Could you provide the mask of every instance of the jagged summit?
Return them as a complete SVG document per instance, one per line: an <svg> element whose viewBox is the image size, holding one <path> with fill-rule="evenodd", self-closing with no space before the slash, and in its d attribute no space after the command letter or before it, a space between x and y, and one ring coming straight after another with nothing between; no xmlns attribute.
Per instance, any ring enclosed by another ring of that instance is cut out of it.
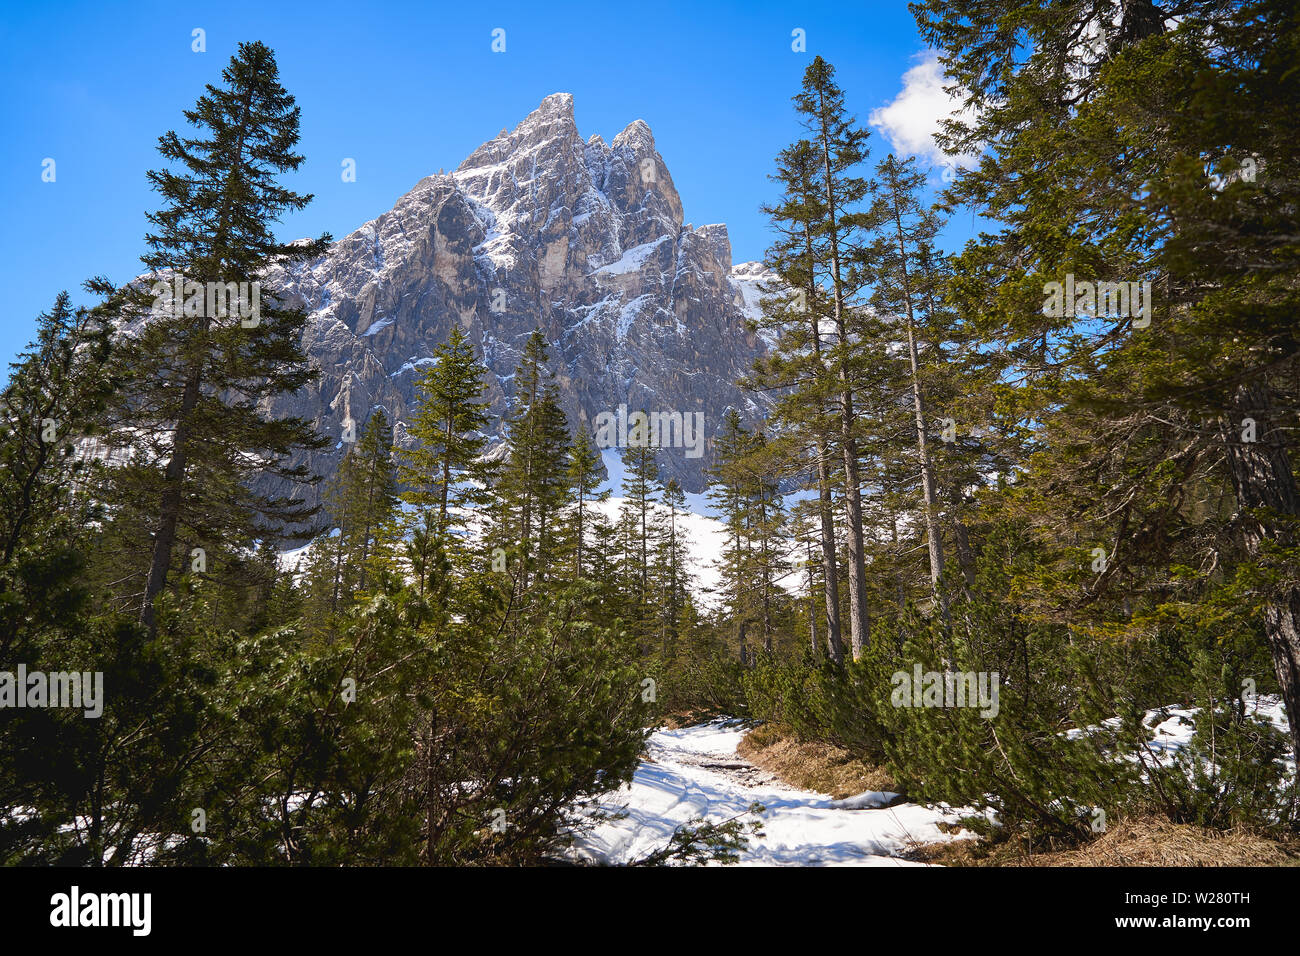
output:
<svg viewBox="0 0 1300 956"><path fill-rule="evenodd" d="M395 439L403 442L417 373L457 322L480 350L490 370L489 394L496 416L508 409L511 377L527 334L540 326L550 343L553 367L571 423L590 422L602 411L627 408L704 414L706 435L713 435L730 407L753 419L760 409L735 385L765 346L744 324L757 304L758 275L734 274L726 225L686 226L681 200L647 123L635 119L607 144L598 134L583 140L576 127L572 94L552 93L516 125L480 146L450 174L426 176L386 212L336 242L326 255L282 274L281 285L310 311L303 345L323 372L317 385L281 403L276 410L306 416L325 434L339 435L345 419L361 423L380 405L395 423ZM688 459L681 449L663 449L660 464L690 491L701 491L710 455ZM341 445L310 462L318 471L331 473L342 453Z"/></svg>
<svg viewBox="0 0 1300 956"><path fill-rule="evenodd" d="M655 145L653 134L649 126L642 119L636 119L617 134L613 142L614 147L625 146L638 152L647 154L654 151Z"/></svg>
<svg viewBox="0 0 1300 956"><path fill-rule="evenodd" d="M542 100L534 114L551 112L566 114L569 118L573 117L574 98L571 93L563 92L558 92L549 95Z"/></svg>

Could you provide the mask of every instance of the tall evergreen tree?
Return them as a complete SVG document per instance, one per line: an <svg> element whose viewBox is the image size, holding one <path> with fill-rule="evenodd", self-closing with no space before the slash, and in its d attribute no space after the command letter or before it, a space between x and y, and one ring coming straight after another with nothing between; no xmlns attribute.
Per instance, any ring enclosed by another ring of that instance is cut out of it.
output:
<svg viewBox="0 0 1300 956"><path fill-rule="evenodd" d="M356 442L350 447L325 493L328 514L338 532L333 538L334 558L334 577L331 596L331 612L338 613L341 600L348 605L356 591L367 587L367 567L377 535L382 527L394 514L397 501L397 484L392 455L392 429L383 410L377 408L368 420Z"/></svg>
<svg viewBox="0 0 1300 956"><path fill-rule="evenodd" d="M663 487L662 505L667 512L661 530L656 562L659 566L663 592L660 602L662 642L664 659L671 663L675 658L685 602L684 598L690 579L686 564L688 551L682 521L686 506L685 493L675 478L670 478Z"/></svg>
<svg viewBox="0 0 1300 956"><path fill-rule="evenodd" d="M770 353L755 363L754 386L776 392L772 421L788 435L800 437L812 462L818 494L818 516L822 575L826 585L823 596L828 654L837 664L843 661L839 600L839 575L832 494L833 441L840 428L832 407L837 391L835 373L823 340L824 294L817 280L824 250L818 231L825 209L820 172L822 164L811 142L802 139L778 155L776 179L785 190L781 202L764 210L781 237L768 252L767 263L779 277L783 287L767 291L759 324L775 334L776 344Z"/></svg>
<svg viewBox="0 0 1300 956"><path fill-rule="evenodd" d="M476 359L473 347L458 325L453 325L447 341L434 350L433 362L420 373L415 382L417 404L407 431L417 444L403 452L398 472L405 488L403 500L422 509L436 506L437 517L432 529L445 538L452 526L451 509L468 507L478 501L477 486L487 480L488 472L481 458L487 442L484 432L488 425L487 402L483 401L485 367Z"/></svg>
<svg viewBox="0 0 1300 956"><path fill-rule="evenodd" d="M111 348L107 329L101 317L86 309L74 309L66 292L59 293L50 311L38 317L36 340L12 362L9 380L0 396L0 432L5 440L0 445L0 567L8 566L22 547L41 543L43 531L63 513L72 512L79 476L87 469L83 458L76 453L75 442L95 438L99 418L114 386L103 367Z"/></svg>
<svg viewBox="0 0 1300 956"><path fill-rule="evenodd" d="M559 405L558 393L547 367L548 352L541 330L535 330L529 337L514 376L514 406L505 424L510 448L497 485L497 516L493 539L501 547L520 556L520 569L515 581L520 593L528 589L536 573L545 576L550 563L560 549L557 523L569 496L568 474L569 442L566 417Z"/></svg>
<svg viewBox="0 0 1300 956"><path fill-rule="evenodd" d="M648 426L649 417L640 417L639 424L630 421L628 442L621 455L624 472L619 522L624 542L623 575L632 599L630 616L642 649L647 651L656 622L655 603L652 582L655 572L654 565L659 536L656 508L663 491L657 459L657 446Z"/></svg>
<svg viewBox="0 0 1300 956"><path fill-rule="evenodd" d="M662 493L662 488L657 460L657 449L648 433L636 440L631 434L637 430L634 425L630 430L628 445L621 454L624 471L623 493L624 501L622 509L631 532L633 572L639 598L643 601L647 599L652 553L656 537L655 532L654 509Z"/></svg>
<svg viewBox="0 0 1300 956"><path fill-rule="evenodd" d="M727 543L718 560L722 583L727 593L728 609L734 623L743 663L747 655L745 638L751 614L750 608L752 559L750 537L750 483L744 460L752 449L752 436L744 427L738 413L731 408L724 419L722 430L714 441L714 463L709 472L710 481L709 494L726 527Z"/></svg>
<svg viewBox="0 0 1300 956"><path fill-rule="evenodd" d="M854 171L867 159L866 140L869 134L847 114L843 93L834 81L834 68L818 55L805 71L802 90L795 98L796 109L809 135L809 139L821 162L820 181L824 201L815 232L825 245L822 273L830 291L830 315L838 339L831 355L838 377L839 442L843 467L851 646L856 659L869 641L870 625L867 609L863 522L854 401L854 374L860 358L852 331L852 301L861 280L850 266L863 242L864 213L858 208L868 194L868 182Z"/></svg>
<svg viewBox="0 0 1300 956"><path fill-rule="evenodd" d="M990 151L954 188L952 197L990 211L1003 227L966 250L958 265L963 303L1015 364L1004 376L1025 386L1015 394L1015 424L1041 439L1037 424L1048 418L1060 448L1042 477L1077 508L1072 523L1079 534L1106 539L1107 570L1096 583L1106 589L1141 584L1117 599L1118 609L1188 594L1188 584L1169 565L1224 564L1244 551L1243 574L1261 570L1294 553L1300 505L1293 465L1296 282L1294 259L1287 251L1295 234L1296 178L1269 172L1295 165L1297 11L1265 0L1237 5L1229 14L1217 2L1121 4L1109 18L1081 0L1048 6L1015 0L986 3L926 1L915 5L918 24L965 100L966 111L946 124L942 144L953 152ZM1300 752L1300 587L1289 581L1267 589L1263 625L1290 722L1293 748ZM1228 480L1240 519L1181 533L1190 512L1214 513L1206 468ZM1124 282L1128 306L1115 289L1099 304L1094 281ZM1050 282L1074 289L1076 301L1044 301ZM1089 501L1071 491L1082 475L1092 490ZM1197 539L1207 548L1200 557L1178 553Z"/></svg>
<svg viewBox="0 0 1300 956"><path fill-rule="evenodd" d="M185 117L200 133L188 138L169 131L159 139L159 153L176 167L150 171L149 180L165 204L149 216L147 278L119 291L98 285L134 333L120 337L115 367L125 379L124 400L115 417L112 443L134 455L130 466L115 470L118 502L139 503L154 533L139 605L140 620L152 630L156 625L155 604L174 571L178 539L214 548L245 543L308 517L312 511L298 498L268 495L255 490L257 479L269 476L300 483L313 480L302 465L291 464L297 451L323 447L326 443L305 420L265 413L268 402L299 389L313 378L299 346L305 312L285 307L269 286L269 268L320 254L329 239L285 245L271 231L281 214L303 208L312 198L281 187L277 176L298 169L304 158L293 151L298 139L299 109L280 83L274 53L262 43L242 43L222 75L222 87L209 86Z"/></svg>
<svg viewBox="0 0 1300 956"><path fill-rule="evenodd" d="M917 261L924 245L932 241L934 222L920 202L919 193L925 179L912 158L900 160L891 154L877 165L876 195L869 214L878 239L871 256L875 279L875 307L899 317L905 335L913 435L921 487L921 508L925 523L931 590L946 621L948 614L948 598L943 586L944 550L934 459L930 448L928 398L923 380L924 331L921 327L925 302L917 275L923 272Z"/></svg>
<svg viewBox="0 0 1300 956"><path fill-rule="evenodd" d="M574 497L570 510L572 527L570 532L573 555L574 579L594 577L588 573L589 541L592 535L592 505L607 501L610 495L609 490L597 491L601 477L601 457L585 424L581 423L571 448L568 470L568 480Z"/></svg>

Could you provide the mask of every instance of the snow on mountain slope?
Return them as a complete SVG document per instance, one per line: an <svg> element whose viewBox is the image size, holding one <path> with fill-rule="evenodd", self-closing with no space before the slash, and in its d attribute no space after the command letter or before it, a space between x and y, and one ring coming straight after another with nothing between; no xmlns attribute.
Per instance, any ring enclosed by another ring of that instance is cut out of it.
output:
<svg viewBox="0 0 1300 956"><path fill-rule="evenodd" d="M302 416L335 441L345 420L364 424L374 407L385 407L398 445L410 443L406 428L414 407L416 374L456 325L465 332L488 369L486 398L495 421L511 408L511 376L528 336L537 328L546 336L562 404L572 427L619 407L703 415L706 450L699 458L661 451L659 465L690 491L703 491L710 441L732 407L752 424L761 418L766 398L742 392L736 385L767 347L745 324L756 308L761 268L748 263L734 271L726 226L685 223L682 202L648 124L636 119L608 143L599 136L581 139L570 94L550 94L514 128L482 144L452 173L426 176L383 214L335 242L322 258L273 271L266 284L309 312L302 345L320 374L318 382L266 409L270 416ZM304 456L304 464L328 478L343 454L338 448Z"/></svg>

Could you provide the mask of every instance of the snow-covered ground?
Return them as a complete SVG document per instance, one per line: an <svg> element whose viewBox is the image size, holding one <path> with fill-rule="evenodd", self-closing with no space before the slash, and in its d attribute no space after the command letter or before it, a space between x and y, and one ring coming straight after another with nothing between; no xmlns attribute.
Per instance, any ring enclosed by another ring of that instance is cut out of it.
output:
<svg viewBox="0 0 1300 956"><path fill-rule="evenodd" d="M1142 757L1161 766L1171 766L1183 755L1195 736L1194 722L1201 709L1168 705L1146 711L1142 723L1151 733L1151 738L1144 746L1143 751L1125 755L1125 759L1134 761ZM1245 710L1246 714L1266 721L1284 735L1290 733L1283 701L1278 695L1259 695L1248 703ZM1288 752L1281 761L1285 777L1292 778L1296 773L1296 759ZM1065 732L1067 737L1075 738L1096 728L1072 729ZM1118 726L1119 718L1111 718L1103 722L1112 728ZM1207 771L1211 765L1204 763Z"/></svg>
<svg viewBox="0 0 1300 956"><path fill-rule="evenodd" d="M741 865L917 865L899 858L911 845L962 838L939 830L940 822L955 823L960 815L952 810L903 803L884 808L856 809L861 805L889 802L880 795L836 801L823 794L790 788L737 756L736 748L747 731L743 721L721 719L677 730L661 730L650 736L647 752L630 785L607 795L600 807L606 812L626 811L624 819L606 821L580 836L572 853L581 860L617 864L631 862L665 846L676 829L700 816L716 823L745 815L752 804L761 803L766 809L756 817L763 824L763 834L749 837L750 847L740 855Z"/></svg>

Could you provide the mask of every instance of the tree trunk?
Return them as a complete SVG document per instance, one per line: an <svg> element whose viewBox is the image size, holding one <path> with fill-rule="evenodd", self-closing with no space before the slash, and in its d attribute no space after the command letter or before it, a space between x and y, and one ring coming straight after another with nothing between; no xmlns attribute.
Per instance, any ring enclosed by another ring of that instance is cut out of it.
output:
<svg viewBox="0 0 1300 956"><path fill-rule="evenodd" d="M815 591L814 555L811 537L806 542L806 557L808 573L810 643L813 657L817 657L819 649L818 635L816 622L817 610Z"/></svg>
<svg viewBox="0 0 1300 956"><path fill-rule="evenodd" d="M579 485L578 492L578 502L576 536L575 567L575 578L582 579L584 535L585 501L586 488Z"/></svg>
<svg viewBox="0 0 1300 956"><path fill-rule="evenodd" d="M765 491L761 476L758 481L762 566L762 595L763 641L764 650L769 656L773 651L772 634L771 599L770 595L771 585L770 540Z"/></svg>
<svg viewBox="0 0 1300 956"><path fill-rule="evenodd" d="M453 413L449 410L445 425L442 468L442 479L439 491L439 535L446 536L448 523L448 512L449 490L451 475L451 450L453 439L454 426Z"/></svg>
<svg viewBox="0 0 1300 956"><path fill-rule="evenodd" d="M155 531L151 560L142 606L140 620L152 636L156 631L155 601L165 587L175 541L183 497L183 486L188 456L189 420L201 394L201 371L194 367L186 381L169 461L164 472L165 485L160 504L160 519Z"/></svg>
<svg viewBox="0 0 1300 956"><path fill-rule="evenodd" d="M915 320L906 248L897 195L893 195L893 209L895 221L900 273L905 310L916 443L921 471L923 499L932 589L943 619L945 635L949 627L948 601L941 587L944 559L936 512L937 506L933 465L927 443L925 405L919 379L919 361L915 329Z"/></svg>
<svg viewBox="0 0 1300 956"><path fill-rule="evenodd" d="M1262 555L1268 543L1286 546L1294 545L1294 535L1287 525L1300 514L1296 483L1281 434L1272 420L1272 399L1266 384L1256 383L1239 387L1234 397L1231 416L1223 435L1246 548L1252 558ZM1300 588L1286 587L1269 598L1264 613L1265 630L1287 715L1293 752L1300 755ZM1256 422L1256 442L1241 441L1241 420L1250 417Z"/></svg>
<svg viewBox="0 0 1300 956"><path fill-rule="evenodd" d="M155 601L165 587L183 500L183 486L186 473L191 417L201 395L203 359L211 317L204 313L200 326L200 346L195 353L199 357L190 368L182 396L181 408L177 417L170 458L164 473L165 485L160 502L160 519L156 530L140 619L152 636L156 631ZM211 257L208 261L220 267L229 233L236 175L234 170L243 168L245 135L249 127L252 92L246 89L241 100L240 132L234 145L231 171L227 174L222 206L216 217L217 232L209 249Z"/></svg>
<svg viewBox="0 0 1300 956"><path fill-rule="evenodd" d="M819 444L818 455L819 508L825 608L828 654L837 665L842 664L844 659L839 606L839 592L837 558L834 534L834 524L827 449L824 442Z"/></svg>
<svg viewBox="0 0 1300 956"><path fill-rule="evenodd" d="M846 353L848 342L839 242L839 222L837 217L834 184L829 153L828 131L823 123L821 138L826 190L835 324L839 343L840 419L841 444L845 477L846 520L848 524L847 551L849 578L850 632L853 658L858 659L869 640L869 621L866 604L865 565L857 448L853 430L853 394Z"/></svg>
<svg viewBox="0 0 1300 956"><path fill-rule="evenodd" d="M839 609L838 573L827 442L819 427L816 449L824 591L828 653L837 666L843 662L843 647ZM820 327L816 311L812 305L817 290L811 281L806 291L810 324L810 333L819 376L825 368L822 355ZM805 231L805 250L810 262L813 258L811 235Z"/></svg>

